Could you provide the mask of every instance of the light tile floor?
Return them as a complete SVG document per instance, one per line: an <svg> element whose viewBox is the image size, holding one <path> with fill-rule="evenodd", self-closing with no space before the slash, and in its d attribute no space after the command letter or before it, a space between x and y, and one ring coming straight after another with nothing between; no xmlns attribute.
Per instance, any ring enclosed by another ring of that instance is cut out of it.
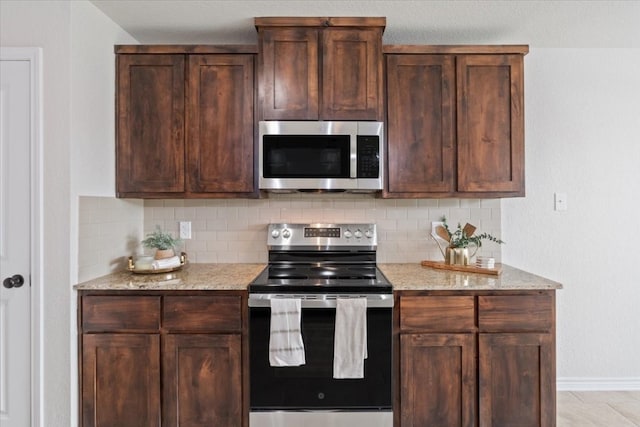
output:
<svg viewBox="0 0 640 427"><path fill-rule="evenodd" d="M557 427L640 427L640 391L590 391L586 392L578 391L569 392L560 390L557 394Z"/></svg>

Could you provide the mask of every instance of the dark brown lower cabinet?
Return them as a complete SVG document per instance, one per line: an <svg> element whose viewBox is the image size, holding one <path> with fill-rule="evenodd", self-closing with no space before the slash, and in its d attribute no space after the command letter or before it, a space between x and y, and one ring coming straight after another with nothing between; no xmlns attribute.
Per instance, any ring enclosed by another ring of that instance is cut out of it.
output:
<svg viewBox="0 0 640 427"><path fill-rule="evenodd" d="M396 389L395 427L445 426L450 427L554 427L556 418L555 393L555 291L517 291L509 292L401 291L397 298L396 339L399 380Z"/></svg>
<svg viewBox="0 0 640 427"><path fill-rule="evenodd" d="M247 364L246 315L246 292L226 291L209 292L203 291L144 291L139 293L111 291L80 291L79 302L80 417L83 427L248 427L248 380L242 368Z"/></svg>
<svg viewBox="0 0 640 427"><path fill-rule="evenodd" d="M163 339L163 385L164 395L163 416L163 426L185 426L194 427L203 426L238 426L242 417L242 399L236 398L241 396L241 340L239 335L202 335L167 334Z"/></svg>
<svg viewBox="0 0 640 427"><path fill-rule="evenodd" d="M479 334L479 376L480 426L535 426L548 427L555 426L555 394L549 391L555 388L555 376L551 375L550 367L554 366L552 335L547 333L500 333L500 334Z"/></svg>
<svg viewBox="0 0 640 427"><path fill-rule="evenodd" d="M401 423L402 427L443 426L459 426L472 427L475 422L475 389L476 365L475 336L471 334L407 334L400 337L402 398L401 415Z"/></svg>
<svg viewBox="0 0 640 427"><path fill-rule="evenodd" d="M82 338L82 426L87 427L125 427L158 426L160 421L160 337L156 334L89 334Z"/></svg>

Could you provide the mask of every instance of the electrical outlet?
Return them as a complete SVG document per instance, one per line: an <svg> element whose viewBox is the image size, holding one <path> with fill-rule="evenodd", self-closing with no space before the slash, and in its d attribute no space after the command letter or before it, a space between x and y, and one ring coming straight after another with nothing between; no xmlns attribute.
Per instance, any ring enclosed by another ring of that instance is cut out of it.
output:
<svg viewBox="0 0 640 427"><path fill-rule="evenodd" d="M554 193L554 209L557 211L566 211L567 209L567 194L565 193Z"/></svg>
<svg viewBox="0 0 640 427"><path fill-rule="evenodd" d="M179 230L180 238L183 239L191 239L191 222L189 221L183 221L179 222Z"/></svg>

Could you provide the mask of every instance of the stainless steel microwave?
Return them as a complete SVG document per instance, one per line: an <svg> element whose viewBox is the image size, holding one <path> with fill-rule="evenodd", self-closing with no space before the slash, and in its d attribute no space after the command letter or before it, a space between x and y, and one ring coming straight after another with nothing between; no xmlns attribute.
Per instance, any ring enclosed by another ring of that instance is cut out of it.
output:
<svg viewBox="0 0 640 427"><path fill-rule="evenodd" d="M259 126L259 186L261 190L286 192L291 191L333 191L366 192L380 191L383 187L383 145L384 135L382 122L366 122L322 121L313 122L297 121L260 121Z"/></svg>

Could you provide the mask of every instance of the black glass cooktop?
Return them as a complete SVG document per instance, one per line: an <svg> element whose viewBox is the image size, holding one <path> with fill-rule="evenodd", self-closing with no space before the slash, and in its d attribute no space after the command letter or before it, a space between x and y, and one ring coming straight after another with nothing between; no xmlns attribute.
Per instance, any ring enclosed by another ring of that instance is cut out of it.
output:
<svg viewBox="0 0 640 427"><path fill-rule="evenodd" d="M309 292L314 293L335 292L382 293L391 292L392 288L390 283L375 265L342 265L271 265L265 268L261 273L249 286L249 292Z"/></svg>

